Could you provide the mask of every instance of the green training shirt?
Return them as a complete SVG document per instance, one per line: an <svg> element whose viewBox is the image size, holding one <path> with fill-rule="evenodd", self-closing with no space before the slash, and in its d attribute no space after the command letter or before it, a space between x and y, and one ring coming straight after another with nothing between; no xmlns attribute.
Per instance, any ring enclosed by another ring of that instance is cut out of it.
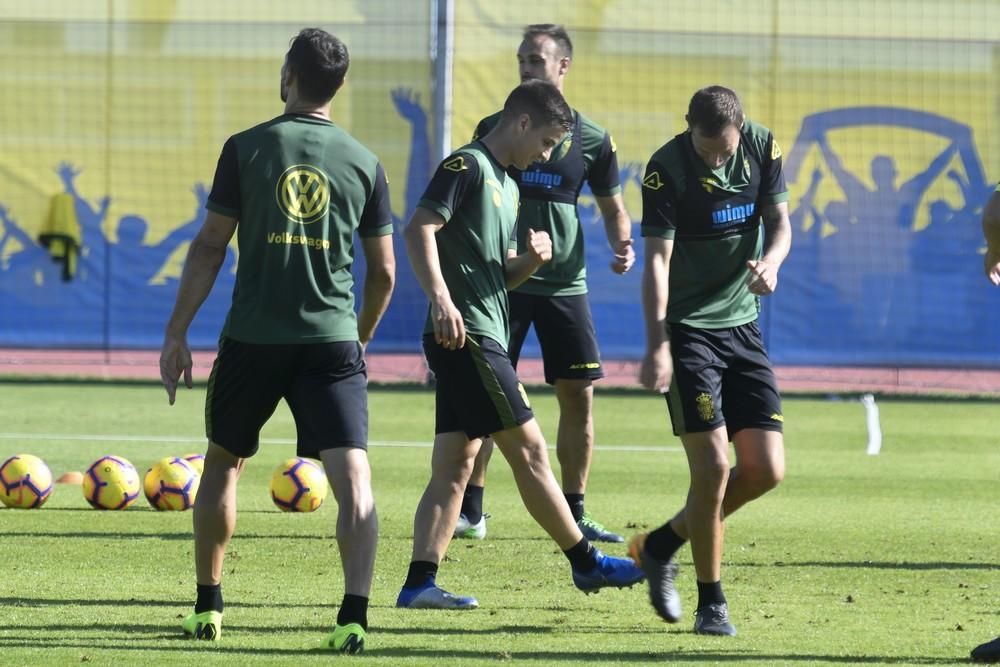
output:
<svg viewBox="0 0 1000 667"><path fill-rule="evenodd" d="M747 261L760 259L763 242L762 214L764 207L787 201L789 197L782 172L781 151L768 128L746 120L743 126L737 151L721 168L711 169L695 154L689 130L678 135L654 153L647 166L643 183L643 213L641 232L642 237L657 237L674 241L669 273L667 322L709 329L734 327L757 320L760 300L746 287Z"/></svg>
<svg viewBox="0 0 1000 667"><path fill-rule="evenodd" d="M236 218L239 255L233 301L221 334L243 342L271 344L308 343L359 340L352 288L353 235L356 231L365 238L392 233L391 211L385 174L376 157L348 133L327 120L305 115L286 114L232 136L223 146L207 208L225 216Z"/></svg>
<svg viewBox="0 0 1000 667"><path fill-rule="evenodd" d="M518 190L515 182L481 142L475 141L452 154L439 165L418 205L439 214L447 222L435 235L441 270L452 300L462 315L467 332L491 338L507 349L509 334L509 307L505 270L508 250L516 248L513 238L518 209ZM433 323L428 311L424 334L433 334Z"/></svg>
<svg viewBox="0 0 1000 667"><path fill-rule="evenodd" d="M522 202L517 227L518 252L525 252L528 229L548 232L552 240L553 258L514 290L523 293L544 296L567 296L587 293L585 262L584 233L577 211L577 200L585 180L595 196L610 196L620 192L619 173L615 145L610 135L602 128L574 110L574 127L554 150L548 162L534 164L524 172L512 166L506 171L517 182ZM499 112L482 120L477 127L474 139L484 136L496 126L501 114Z"/></svg>

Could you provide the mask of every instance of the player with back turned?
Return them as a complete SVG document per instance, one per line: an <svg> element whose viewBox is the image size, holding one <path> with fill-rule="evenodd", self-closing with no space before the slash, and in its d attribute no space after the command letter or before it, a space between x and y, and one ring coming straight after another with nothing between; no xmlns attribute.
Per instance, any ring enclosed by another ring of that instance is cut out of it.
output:
<svg viewBox="0 0 1000 667"><path fill-rule="evenodd" d="M364 350L387 306L394 281L391 213L384 170L373 154L330 120L330 102L343 83L349 64L348 50L340 40L320 29L304 29L292 41L279 77L284 114L233 136L224 145L207 205L209 212L187 255L175 307L166 328L160 362L161 376L172 405L181 374L190 388L192 361L186 338L188 327L213 285L233 234L237 232L240 251L235 290L208 385L205 414L208 445L201 484L193 510L197 593L194 612L182 621L183 632L197 639L220 639L224 606L221 587L224 557L236 523L237 482L247 460L257 452L260 430L283 398L289 404L296 425L298 455L321 459L339 507L336 532L346 588L334 630L323 647L352 654L363 650L378 531L367 451L368 429L367 378ZM360 311L355 315L351 267L354 233L359 234L367 265Z"/></svg>

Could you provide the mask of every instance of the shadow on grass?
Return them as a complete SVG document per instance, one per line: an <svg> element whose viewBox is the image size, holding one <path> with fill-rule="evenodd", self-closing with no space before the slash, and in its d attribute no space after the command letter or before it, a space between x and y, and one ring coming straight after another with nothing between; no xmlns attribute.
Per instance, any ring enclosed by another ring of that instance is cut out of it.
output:
<svg viewBox="0 0 1000 667"><path fill-rule="evenodd" d="M152 539L193 541L193 532L146 532L70 531L63 532L53 531L12 531L3 533L5 538L23 537L28 538L61 538L84 539L119 540ZM232 540L236 543L242 540L307 540L314 541L319 540L333 542L336 537L332 534L269 534L237 533Z"/></svg>
<svg viewBox="0 0 1000 667"><path fill-rule="evenodd" d="M821 662L852 665L875 664L893 665L898 664L931 665L953 664L965 658L934 658L919 656L833 655L798 653L748 653L745 648L734 648L731 652L709 651L626 651L622 652L490 651L390 648L376 649L365 651L373 658L404 658L462 660L464 665L489 661L542 660L551 663L584 664L603 661L625 663L641 663L655 660L680 659L697 662L733 662L767 664ZM317 648L261 648L237 647L220 642L194 642L179 636L171 636L166 639L178 639L155 647L96 642L92 639L83 638L78 642L48 640L31 637L5 637L4 648L29 648L34 650L52 648L96 649L127 652L181 652L204 651L232 655L263 656L330 655L330 652ZM428 634L438 634L434 630L427 630Z"/></svg>
<svg viewBox="0 0 1000 667"><path fill-rule="evenodd" d="M140 506L131 506L123 510L116 511L98 510L91 507L63 507L45 506L36 510L44 513L55 512L78 512L90 515L110 515L126 512L130 514L140 513L144 512L159 515L166 515L177 514L173 512L162 512L150 507L142 505ZM272 510L240 509L238 514L263 514L279 516L283 516L286 514L276 507ZM0 507L0 511L9 509L12 513L26 513L31 510L22 510L11 508Z"/></svg>
<svg viewBox="0 0 1000 667"><path fill-rule="evenodd" d="M954 562L921 562L855 561L801 561L797 562L781 561L770 563L732 563L736 567L779 567L815 567L902 570L916 571L939 570L991 570L1000 568L1000 563Z"/></svg>
<svg viewBox="0 0 1000 667"><path fill-rule="evenodd" d="M67 599L12 597L0 597L0 607L22 607L26 608L39 607L87 606L102 607L108 606L121 607L171 607L185 610L185 614L190 609L192 602L188 600L126 599ZM264 602L254 602L226 601L226 607L237 609L241 608L274 610L276 608L290 608L315 609L320 608L339 609L340 604L326 603L312 603L294 604L283 602L268 601ZM88 624L82 627L95 627Z"/></svg>

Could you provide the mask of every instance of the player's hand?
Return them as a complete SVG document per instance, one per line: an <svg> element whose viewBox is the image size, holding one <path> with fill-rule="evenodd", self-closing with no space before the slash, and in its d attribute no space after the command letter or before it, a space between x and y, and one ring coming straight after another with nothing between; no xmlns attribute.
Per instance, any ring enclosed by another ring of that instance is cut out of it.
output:
<svg viewBox="0 0 1000 667"><path fill-rule="evenodd" d="M984 262L985 273L989 281L996 286L1000 286L1000 250L992 250L988 249L985 255Z"/></svg>
<svg viewBox="0 0 1000 667"><path fill-rule="evenodd" d="M672 380L672 362L668 343L663 343L658 347L646 353L642 360L639 375L639 381L643 387L664 394L668 389Z"/></svg>
<svg viewBox="0 0 1000 667"><path fill-rule="evenodd" d="M749 271L746 281L750 292L758 296L762 296L772 294L776 289L778 277L778 270L776 266L769 262L764 260L751 260L747 262L747 267Z"/></svg>
<svg viewBox="0 0 1000 667"><path fill-rule="evenodd" d="M635 260L635 253L633 247L633 239L625 239L627 240L618 241L613 244L614 260L610 263L610 267L613 272L620 275L627 273L634 264Z"/></svg>
<svg viewBox="0 0 1000 667"><path fill-rule="evenodd" d="M552 242L550 237L547 232L541 231L536 231L529 228L525 247L539 265L551 260L552 256Z"/></svg>
<svg viewBox="0 0 1000 667"><path fill-rule="evenodd" d="M193 387L192 376L192 356L185 337L181 336L175 336L168 334L165 338L161 351L160 362L161 379L168 395L169 405L174 405L177 386L180 378L183 373L185 386L189 389Z"/></svg>
<svg viewBox="0 0 1000 667"><path fill-rule="evenodd" d="M462 316L448 295L432 301L431 307L431 316L434 328L435 341L445 349L454 350L465 346L466 333Z"/></svg>

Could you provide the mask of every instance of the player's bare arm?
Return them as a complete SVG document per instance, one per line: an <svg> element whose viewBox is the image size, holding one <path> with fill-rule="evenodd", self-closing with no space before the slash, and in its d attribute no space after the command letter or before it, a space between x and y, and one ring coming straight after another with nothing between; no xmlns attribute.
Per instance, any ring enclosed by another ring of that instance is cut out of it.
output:
<svg viewBox="0 0 1000 667"><path fill-rule="evenodd" d="M464 346L466 333L462 316L450 297L450 293L442 275L435 237L436 233L445 226L445 220L439 214L418 206L403 233L411 266L422 288L430 302L431 314L436 342L448 349L458 349Z"/></svg>
<svg viewBox="0 0 1000 667"><path fill-rule="evenodd" d="M516 256L513 252L508 253L508 259L505 270L506 285L508 289L514 289L526 280L543 264L551 260L552 256L552 246L551 239L547 232L539 232L529 229L526 241L526 252Z"/></svg>
<svg viewBox="0 0 1000 667"><path fill-rule="evenodd" d="M629 271L634 264L635 260L631 230L632 224L631 219L625 207L622 195L618 193L608 196L594 196L602 215L609 244L613 253L613 259L610 265L612 271L620 275Z"/></svg>
<svg viewBox="0 0 1000 667"><path fill-rule="evenodd" d="M768 295L774 292L777 286L779 268L789 253L791 242L791 226L789 218L787 201L766 206L762 214L765 234L763 255L760 260L752 260L747 262L748 273L747 284L751 293L760 296Z"/></svg>
<svg viewBox="0 0 1000 667"><path fill-rule="evenodd" d="M672 367L668 337L666 327L666 318L669 293L669 265L673 250L674 241L648 236L645 240L645 256L642 280L642 299L647 341L646 351L641 364L639 380L643 386L654 391L664 391L671 385Z"/></svg>
<svg viewBox="0 0 1000 667"><path fill-rule="evenodd" d="M377 325L389 304L395 280L395 260L391 235L361 238L362 249L366 260L366 272L363 289L362 301L358 316L358 330L360 343L366 347L372 338Z"/></svg>
<svg viewBox="0 0 1000 667"><path fill-rule="evenodd" d="M161 379L167 392L169 404L173 405L179 378L183 373L185 386L192 388L192 359L186 338L188 329L198 310L210 293L226 255L228 245L237 227L238 220L209 210L202 227L189 246L177 294L175 306L166 327L160 360Z"/></svg>

